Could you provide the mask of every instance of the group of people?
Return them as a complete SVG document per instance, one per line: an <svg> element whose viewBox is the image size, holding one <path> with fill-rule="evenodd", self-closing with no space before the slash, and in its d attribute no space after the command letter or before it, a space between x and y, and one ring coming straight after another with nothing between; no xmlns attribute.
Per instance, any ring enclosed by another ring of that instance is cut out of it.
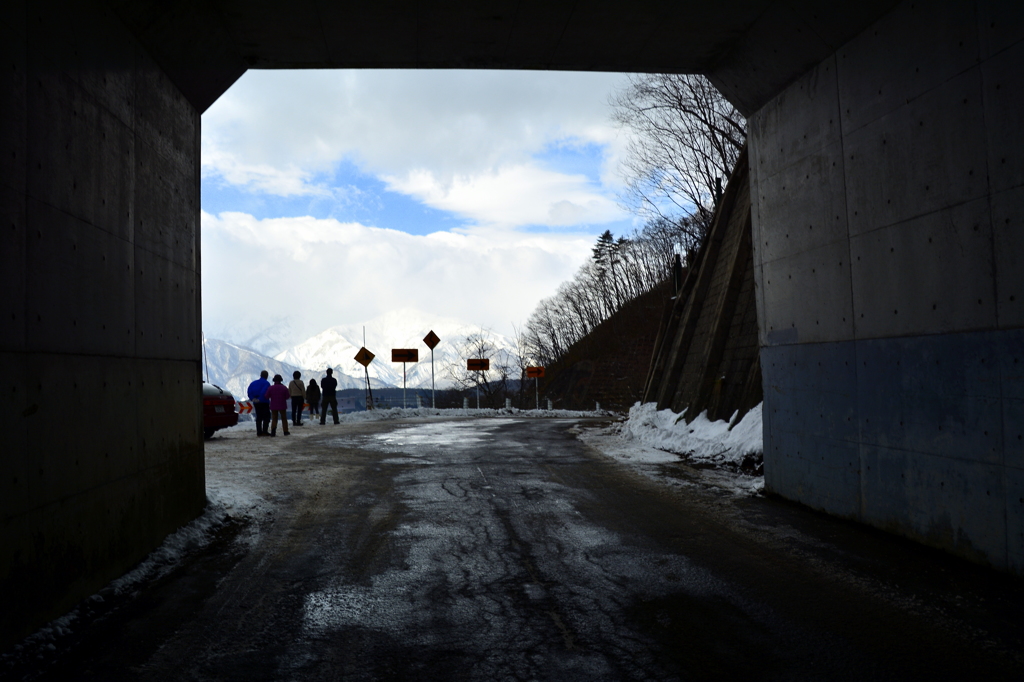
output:
<svg viewBox="0 0 1024 682"><path fill-rule="evenodd" d="M319 413L321 425L325 425L328 407L331 408L335 425L339 423L336 392L338 382L333 376L333 370L329 368L318 386L316 379L310 379L308 386L304 385L299 371L293 372L293 380L285 388L281 374L275 374L271 383L268 370L263 370L258 378L249 385L247 393L254 406L257 436L276 436L278 419L281 421L284 435L290 435L287 414L289 398L291 403L291 420L293 426L303 426L302 415L304 404L308 402L310 409L310 418Z"/></svg>

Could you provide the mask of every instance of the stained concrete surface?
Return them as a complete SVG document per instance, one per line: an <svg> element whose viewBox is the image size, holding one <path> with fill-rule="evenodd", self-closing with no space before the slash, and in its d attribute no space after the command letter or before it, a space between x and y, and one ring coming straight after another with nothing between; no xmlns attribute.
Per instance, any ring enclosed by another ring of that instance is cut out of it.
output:
<svg viewBox="0 0 1024 682"><path fill-rule="evenodd" d="M494 419L361 424L294 429L291 438L259 439L241 429L208 442L209 484L223 491L242 482L263 501L247 520L226 527L208 548L189 557L175 573L145 586L76 631L56 655L8 671L14 679L371 680L402 679L509 680L665 680L699 678L811 679L1015 679L1024 667L1024 585L1021 581L780 500L734 496L701 485L700 472L681 465L664 465L662 483L642 476L578 441L578 429L604 426L599 421Z"/></svg>
<svg viewBox="0 0 1024 682"><path fill-rule="evenodd" d="M1023 180L1019 117L1024 90L1007 85L1024 67L1024 7L1018 2L902 2L776 95L750 118L751 192L756 198L753 225L764 390L766 489L808 506L873 525L1019 575L1024 575L1024 460L1022 294L1020 189Z"/></svg>
<svg viewBox="0 0 1024 682"><path fill-rule="evenodd" d="M0 626L3 646L61 613L145 556L169 533L201 512L204 501L200 390L199 140L201 116L111 12L102 3L7 3L0 24L0 210L6 235L0 257L2 275L0 361L5 370L0 410L12 417L0 463L0 591L6 596Z"/></svg>

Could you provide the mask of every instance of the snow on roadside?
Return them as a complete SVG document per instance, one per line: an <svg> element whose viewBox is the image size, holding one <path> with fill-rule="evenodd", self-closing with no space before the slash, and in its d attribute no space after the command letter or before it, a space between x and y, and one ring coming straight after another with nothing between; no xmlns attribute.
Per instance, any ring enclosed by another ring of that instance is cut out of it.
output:
<svg viewBox="0 0 1024 682"><path fill-rule="evenodd" d="M445 418L458 417L493 417L514 416L522 418L572 418L609 416L610 412L602 411L540 410L524 410L516 408L501 409L485 408L469 408L439 409L423 407L424 408L395 408L353 412L339 415L339 419L343 423L370 421L383 421L412 418L439 417ZM332 417L329 413L326 420L330 421Z"/></svg>
<svg viewBox="0 0 1024 682"><path fill-rule="evenodd" d="M578 438L599 452L618 461L651 479L670 486L696 486L716 489L741 497L762 494L764 487L764 477L759 472L763 457L761 405L752 410L730 430L728 421L711 422L703 413L688 426L679 414L666 410L658 412L654 404L638 404L631 408L627 421L606 428L577 430Z"/></svg>
<svg viewBox="0 0 1024 682"><path fill-rule="evenodd" d="M97 593L87 598L66 614L53 620L25 638L9 652L0 657L0 661L10 670L28 660L41 660L57 655L67 636L73 634L75 621L83 620L87 623L95 619L97 614L109 610L109 601L118 602L139 585L162 577L178 567L187 555L208 545L213 539L216 532L232 519L248 516L259 504L251 492L241 488L231 491L208 489L208 502L202 514L166 537L163 543L149 554L130 571L111 582Z"/></svg>
<svg viewBox="0 0 1024 682"><path fill-rule="evenodd" d="M167 537L161 545L152 552L129 572L111 582L103 591L118 595L126 593L139 583L155 580L162 577L179 566L188 554L209 544L218 530L233 519L251 519L268 508L268 503L251 489L237 482L228 480L215 480L207 483L207 504L202 514Z"/></svg>
<svg viewBox="0 0 1024 682"><path fill-rule="evenodd" d="M162 577L179 565L182 558L189 552L207 545L212 538L213 533L227 522L230 518L223 504L211 500L204 511L200 516L168 536L160 546L154 550L132 570L111 582L105 590L117 595L124 594L140 583Z"/></svg>
<svg viewBox="0 0 1024 682"><path fill-rule="evenodd" d="M691 423L687 424L682 413L675 413L668 409L659 411L654 403L641 404L637 403L630 410L628 418L620 427L620 437L627 441L634 441L653 448L682 455L694 463L749 468L759 468L763 453L762 404L758 405L747 413L740 421L730 428L730 422L708 420L706 411L697 416Z"/></svg>

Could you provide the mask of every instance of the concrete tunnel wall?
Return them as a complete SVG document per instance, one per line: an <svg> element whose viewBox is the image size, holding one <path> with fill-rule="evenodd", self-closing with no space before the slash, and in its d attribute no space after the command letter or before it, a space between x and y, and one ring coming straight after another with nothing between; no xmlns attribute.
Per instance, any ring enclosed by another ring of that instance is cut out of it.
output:
<svg viewBox="0 0 1024 682"><path fill-rule="evenodd" d="M3 223L0 365L4 368L1 410L8 418L0 467L0 590L5 595L0 642L8 642L73 606L139 561L169 533L199 514L205 502L200 396L199 167L200 116L113 15L100 6L70 3L43 18L34 14L34 3L15 3L0 17L0 93L0 201Z"/></svg>
<svg viewBox="0 0 1024 682"><path fill-rule="evenodd" d="M750 120L753 223L764 391L766 489L813 507L876 526L1024 575L1024 109L1024 10L1019 3L950 2L901 4L763 106Z"/></svg>
<svg viewBox="0 0 1024 682"><path fill-rule="evenodd" d="M742 3L758 23L723 32L737 38L707 72L751 118L751 183L765 396L766 474L769 489L817 508L903 533L1019 573L1024 571L1021 533L1022 315L1022 244L1021 32L1019 2L929 3L927 12L906 2L848 43L862 25L845 9L813 13L805 25L787 3ZM56 616L127 569L203 508L204 484L200 404L199 112L245 70L240 43L253 64L274 53L275 32L260 29L273 2L258 3L242 24L210 3L55 2L18 2L0 17L0 204L3 226L0 358L5 367L2 406L12 420L0 465L0 587L7 596L0 632L4 644ZM596 53L630 26L635 45L645 28L586 16L564 61L482 59L469 65L569 68L635 63L623 48L606 57ZM481 45L425 30L400 35L420 66L451 66ZM295 49L331 36L315 25L283 35ZM537 36L563 36L561 28L539 32L518 32L540 55L563 54ZM889 1L856 5L879 17ZM557 3L567 23L579 13L571 3ZM470 13L468 2L440 8ZM380 66L351 57L347 66Z"/></svg>

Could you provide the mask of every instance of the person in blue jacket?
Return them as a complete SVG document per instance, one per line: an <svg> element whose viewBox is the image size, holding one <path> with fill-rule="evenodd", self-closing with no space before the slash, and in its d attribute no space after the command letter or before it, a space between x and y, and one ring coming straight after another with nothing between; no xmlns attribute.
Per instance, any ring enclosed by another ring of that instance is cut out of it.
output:
<svg viewBox="0 0 1024 682"><path fill-rule="evenodd" d="M270 387L270 383L268 379L269 374L267 370L263 370L260 374L260 378L252 382L247 389L247 394L250 400L253 402L257 432L257 436L269 436L268 430L270 419L270 403L268 398L266 398L266 392Z"/></svg>

